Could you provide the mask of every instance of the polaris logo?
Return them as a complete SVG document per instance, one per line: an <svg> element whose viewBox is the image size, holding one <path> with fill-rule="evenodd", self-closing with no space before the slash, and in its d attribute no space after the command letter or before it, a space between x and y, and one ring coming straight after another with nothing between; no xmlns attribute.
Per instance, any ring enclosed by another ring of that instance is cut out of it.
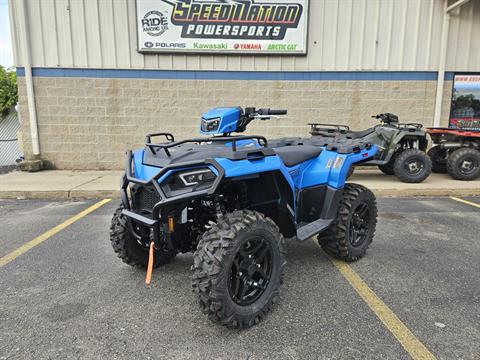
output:
<svg viewBox="0 0 480 360"><path fill-rule="evenodd" d="M147 48L153 48L151 47L160 48L177 48L179 49L186 48L186 43L173 43L175 42L170 43L162 42L158 42L154 44L151 42L145 42L144 45Z"/></svg>

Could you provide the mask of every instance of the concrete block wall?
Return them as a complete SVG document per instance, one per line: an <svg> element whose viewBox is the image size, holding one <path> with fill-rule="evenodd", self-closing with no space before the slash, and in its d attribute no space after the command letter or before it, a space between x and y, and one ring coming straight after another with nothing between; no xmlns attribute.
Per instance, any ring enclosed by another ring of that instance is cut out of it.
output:
<svg viewBox="0 0 480 360"><path fill-rule="evenodd" d="M203 80L119 79L52 77L34 77L34 84L39 131L41 156L52 168L65 169L118 169L123 167L125 149L143 146L145 133L162 131L174 133L177 139L197 136L200 114L210 108L217 106L251 106L289 109L289 115L279 120L259 122L250 127L248 133L262 135L270 138L282 136L300 136L308 134L308 122L344 123L355 129L363 129L374 125L376 121L369 116L383 112L391 112L397 114L402 122L419 122L431 127L433 121L436 81L299 81ZM18 77L23 146L26 158L32 158L31 142L25 83L25 77ZM452 82L447 80L445 84L442 125L446 126L448 122Z"/></svg>

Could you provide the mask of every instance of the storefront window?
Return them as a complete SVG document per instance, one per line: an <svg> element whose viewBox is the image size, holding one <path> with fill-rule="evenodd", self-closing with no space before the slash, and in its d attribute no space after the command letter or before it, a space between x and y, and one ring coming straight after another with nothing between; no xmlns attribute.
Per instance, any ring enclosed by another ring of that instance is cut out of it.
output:
<svg viewBox="0 0 480 360"><path fill-rule="evenodd" d="M456 74L454 78L453 92L450 117L449 126L451 128L475 130L480 130L480 75L462 74Z"/></svg>

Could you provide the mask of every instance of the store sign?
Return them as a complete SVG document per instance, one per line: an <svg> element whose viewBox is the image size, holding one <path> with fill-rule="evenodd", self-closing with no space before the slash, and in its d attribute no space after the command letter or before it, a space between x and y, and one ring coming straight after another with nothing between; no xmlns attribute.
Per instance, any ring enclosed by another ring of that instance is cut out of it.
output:
<svg viewBox="0 0 480 360"><path fill-rule="evenodd" d="M454 78L453 91L449 127L452 128L474 130L480 130L480 75L457 74Z"/></svg>
<svg viewBox="0 0 480 360"><path fill-rule="evenodd" d="M177 52L255 54L306 54L307 46L307 40L308 0L279 0L275 1L267 0L136 0L137 18L138 48L139 52Z"/></svg>

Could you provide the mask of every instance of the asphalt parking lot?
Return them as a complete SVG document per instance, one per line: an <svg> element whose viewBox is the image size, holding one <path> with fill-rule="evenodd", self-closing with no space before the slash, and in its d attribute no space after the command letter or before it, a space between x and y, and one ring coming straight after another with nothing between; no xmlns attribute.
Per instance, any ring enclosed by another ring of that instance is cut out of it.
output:
<svg viewBox="0 0 480 360"><path fill-rule="evenodd" d="M142 359L176 358L213 359L407 359L411 357L401 336L395 337L389 328L352 286L344 275L313 241L298 243L291 241L287 244L287 272L282 289L280 302L263 322L249 330L230 330L214 324L197 310L190 284L192 255L179 255L173 263L154 271L152 288L144 287L144 271L128 267L115 257L108 240L109 223L117 201L111 201L67 227L59 230L46 240L0 267L0 359L109 359L113 358ZM480 209L448 198L379 199L379 221L374 241L366 257L349 266L416 339L438 359L480 359ZM18 248L97 202L13 201L0 201L0 259ZM469 198L473 202L480 204L480 198Z"/></svg>

